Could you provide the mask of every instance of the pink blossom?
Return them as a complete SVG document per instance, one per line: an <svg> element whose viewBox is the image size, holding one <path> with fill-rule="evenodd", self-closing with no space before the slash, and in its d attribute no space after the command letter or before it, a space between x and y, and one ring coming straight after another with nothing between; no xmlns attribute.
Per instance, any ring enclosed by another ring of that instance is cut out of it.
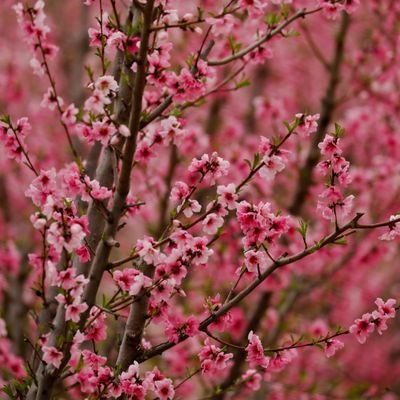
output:
<svg viewBox="0 0 400 400"><path fill-rule="evenodd" d="M175 392L173 384L171 380L169 379L163 378L165 379L155 381L154 386L155 386L155 390L154 391L157 397L161 400L171 400L174 398Z"/></svg>
<svg viewBox="0 0 400 400"><path fill-rule="evenodd" d="M203 231L209 234L216 234L218 229L222 226L224 222L223 218L214 213L211 213L206 216L202 223L203 225Z"/></svg>
<svg viewBox="0 0 400 400"><path fill-rule="evenodd" d="M379 236L380 241L381 240L385 240L389 241L394 239L399 236L400 236L400 223L395 223L391 224L393 225L389 225L389 231ZM400 218L400 214L395 214L397 215L391 215L389 221L394 221Z"/></svg>
<svg viewBox="0 0 400 400"><path fill-rule="evenodd" d="M42 348L43 354L42 358L45 363L51 365L53 365L56 369L60 368L63 356L63 353L59 351L54 347L43 346Z"/></svg>
<svg viewBox="0 0 400 400"><path fill-rule="evenodd" d="M218 155L215 151L210 157L207 153L203 155L200 160L196 159L193 159L189 169L190 172L196 172L205 175L209 172L211 173L212 177L216 179L223 176L227 175L230 166L229 162L225 160L218 156Z"/></svg>
<svg viewBox="0 0 400 400"><path fill-rule="evenodd" d="M66 271L61 271L59 272L56 280L56 284L66 290L72 289L76 284L75 275L76 277L76 268L72 267L65 270Z"/></svg>
<svg viewBox="0 0 400 400"><path fill-rule="evenodd" d="M275 178L275 175L279 172L280 172L285 168L285 164L282 159L282 158L276 155L271 155L273 156L265 156L263 159L264 165L260 170L259 172L260 176L267 180L271 180Z"/></svg>
<svg viewBox="0 0 400 400"><path fill-rule="evenodd" d="M87 189L92 197L97 200L104 200L110 198L112 195L112 191L103 186L100 186L100 183L96 180L95 179L91 180L87 175L84 180L86 185L87 185ZM82 199L85 201L90 201L90 196L86 195L87 194L82 194Z"/></svg>
<svg viewBox="0 0 400 400"><path fill-rule="evenodd" d="M58 97L55 96L52 88L49 88L45 95L44 95L43 99L41 103L41 107L48 108L52 110L56 109L59 105L61 107L63 106L63 102L62 98L58 96Z"/></svg>
<svg viewBox="0 0 400 400"><path fill-rule="evenodd" d="M326 156L329 157L336 155L341 155L342 151L339 147L339 141L341 140L330 135L326 135L323 141L324 142L319 143L318 146L321 150L321 154Z"/></svg>
<svg viewBox="0 0 400 400"><path fill-rule="evenodd" d="M329 358L333 356L336 352L344 347L343 341L342 343L341 341L334 339L329 339L326 341L325 350L325 355Z"/></svg>
<svg viewBox="0 0 400 400"><path fill-rule="evenodd" d="M92 126L92 134L94 139L100 141L103 145L107 144L108 140L117 132L117 130L114 125L107 122L107 121L104 121L100 122L94 122Z"/></svg>
<svg viewBox="0 0 400 400"><path fill-rule="evenodd" d="M199 357L201 362L202 373L206 375L211 375L215 373L220 370L225 370L229 365L230 361L233 357L233 353L225 353L218 347L212 344L209 339L206 339L204 345L199 353Z"/></svg>
<svg viewBox="0 0 400 400"><path fill-rule="evenodd" d="M88 341L92 340L97 343L105 339L107 335L106 314L95 306L90 309L90 314L89 318L93 319L94 322L86 328L85 333L85 337ZM96 318L93 317L96 316Z"/></svg>
<svg viewBox="0 0 400 400"><path fill-rule="evenodd" d="M156 262L158 260L159 254L159 250L154 247L155 243L154 239L152 237L146 236L144 239L138 240L136 245L136 249L140 257L142 257L147 264L152 264Z"/></svg>
<svg viewBox="0 0 400 400"><path fill-rule="evenodd" d="M270 359L270 362L268 367L268 371L273 372L279 372L281 371L296 358L298 353L296 349L288 349L275 354L275 356Z"/></svg>
<svg viewBox="0 0 400 400"><path fill-rule="evenodd" d="M171 191L170 197L172 201L179 203L180 202L188 195L190 190L187 184L183 182L179 181L174 184L174 185Z"/></svg>
<svg viewBox="0 0 400 400"><path fill-rule="evenodd" d="M104 95L109 95L111 91L112 92L117 92L118 90L118 84L115 80L113 76L107 75L105 75L98 78L95 83L95 88L103 92Z"/></svg>
<svg viewBox="0 0 400 400"><path fill-rule="evenodd" d="M354 197L353 195L349 195L345 199L339 189L335 186L329 186L324 192L319 195L319 199L317 206L317 208L321 213L324 218L330 220L334 222L335 218L334 209L336 212L337 216L345 217L349 214L352 208Z"/></svg>
<svg viewBox="0 0 400 400"><path fill-rule="evenodd" d="M207 245L208 241L206 237L196 237L198 238L194 238L190 246L190 255L192 255L192 261L194 265L202 265L206 264L209 257L210 256L214 253L213 250L208 248Z"/></svg>
<svg viewBox="0 0 400 400"><path fill-rule="evenodd" d="M127 39L126 35L122 32L121 31L118 31L111 33L109 37L107 39L107 47L110 47L116 49L123 50L124 46L125 43Z"/></svg>
<svg viewBox="0 0 400 400"><path fill-rule="evenodd" d="M248 337L249 343L246 348L247 356L246 361L249 363L250 367L258 367L267 368L270 361L269 357L265 356L263 347L261 341L257 335L250 331Z"/></svg>
<svg viewBox="0 0 400 400"><path fill-rule="evenodd" d="M259 145L258 149L261 155L268 157L272 149L272 145L269 139L263 136L261 136L260 139L261 143Z"/></svg>
<svg viewBox="0 0 400 400"><path fill-rule="evenodd" d="M395 318L396 310L394 306L396 304L396 300L394 299L389 299L385 302L380 298L375 299L375 303L378 307L378 312L383 316L389 318Z"/></svg>
<svg viewBox="0 0 400 400"><path fill-rule="evenodd" d="M198 213L201 211L201 207L200 203L196 200L189 199L187 202L187 204L183 211L184 215L188 218L190 218L192 217L194 213ZM178 207L178 211L182 208Z"/></svg>
<svg viewBox="0 0 400 400"><path fill-rule="evenodd" d="M358 342L362 344L366 342L368 335L374 331L374 327L375 327L371 320L372 315L369 313L365 313L360 319L356 319L353 325L350 326L349 331L356 336Z"/></svg>
<svg viewBox="0 0 400 400"><path fill-rule="evenodd" d="M260 389L261 385L261 375L254 369L249 369L243 374L241 378L245 383L246 387L253 391L257 391Z"/></svg>
<svg viewBox="0 0 400 400"><path fill-rule="evenodd" d="M225 186L221 185L217 187L217 193L219 196L219 202L222 206L227 208L230 210L234 210L236 207L236 200L238 199L238 195L236 193L236 186L232 183L229 184Z"/></svg>
<svg viewBox="0 0 400 400"><path fill-rule="evenodd" d="M151 285L151 279L147 277L141 272L133 268L127 268L121 271L114 271L113 275L114 280L118 283L122 290L127 291L132 296L139 294L142 289Z"/></svg>
<svg viewBox="0 0 400 400"><path fill-rule="evenodd" d="M268 264L268 262L267 258L264 252L252 250L250 250L245 253L245 263L246 267L249 272L257 273L259 270L262 274L266 269Z"/></svg>
<svg viewBox="0 0 400 400"><path fill-rule="evenodd" d="M337 3L332 3L328 0L321 0L320 2L320 6L322 6L324 14L325 14L328 19L330 19L334 20L338 17L340 13L344 8L343 4Z"/></svg>
<svg viewBox="0 0 400 400"><path fill-rule="evenodd" d="M104 107L109 104L111 103L111 101L103 92L103 91L97 89L95 90L94 90L91 96L85 101L84 105L84 109L89 112L91 112L95 114L102 114L104 111Z"/></svg>
<svg viewBox="0 0 400 400"><path fill-rule="evenodd" d="M344 4L344 8L346 12L350 14L356 11L357 9L360 5L360 0L345 0Z"/></svg>
<svg viewBox="0 0 400 400"><path fill-rule="evenodd" d="M118 131L123 137L127 138L131 136L131 133L128 127L127 126L122 124L122 125L119 126Z"/></svg>
<svg viewBox="0 0 400 400"><path fill-rule="evenodd" d="M90 253L87 247L85 246L81 246L76 250L76 254L77 254L81 263L85 263L89 261L90 261L91 257Z"/></svg>
<svg viewBox="0 0 400 400"><path fill-rule="evenodd" d="M313 133L317 130L318 126L317 122L320 117L320 115L319 114L309 115L300 114L296 114L296 118L300 121L298 127L296 128L296 132L300 135L306 137Z"/></svg>
<svg viewBox="0 0 400 400"><path fill-rule="evenodd" d="M154 150L151 144L149 144L147 140L143 140L138 143L137 148L135 154L135 160L142 163L146 164L151 158L155 156Z"/></svg>
<svg viewBox="0 0 400 400"><path fill-rule="evenodd" d="M373 322L379 334L382 335L384 331L388 329L387 324L388 317L375 310L372 313Z"/></svg>
<svg viewBox="0 0 400 400"><path fill-rule="evenodd" d="M73 303L66 306L65 320L68 321L72 321L76 323L78 323L80 319L80 315L88 309L88 305L85 303L81 303L79 298L76 298Z"/></svg>
<svg viewBox="0 0 400 400"><path fill-rule="evenodd" d="M76 108L74 104L70 104L65 110L62 115L62 121L67 125L74 125L77 120L76 115L78 114L79 110L80 109Z"/></svg>
<svg viewBox="0 0 400 400"><path fill-rule="evenodd" d="M248 11L251 17L257 17L264 13L263 12L266 6L265 2L261 0L240 0L239 5Z"/></svg>
<svg viewBox="0 0 400 400"><path fill-rule="evenodd" d="M180 339L184 334L190 337L194 336L198 333L198 329L199 325L198 321L192 316L185 320L183 317L176 315L169 317L165 330L165 332L169 340L175 343L178 343Z"/></svg>

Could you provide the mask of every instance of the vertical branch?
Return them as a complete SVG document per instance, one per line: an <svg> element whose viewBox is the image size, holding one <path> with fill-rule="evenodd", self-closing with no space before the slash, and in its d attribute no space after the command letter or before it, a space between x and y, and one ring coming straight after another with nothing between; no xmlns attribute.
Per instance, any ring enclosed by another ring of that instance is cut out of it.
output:
<svg viewBox="0 0 400 400"><path fill-rule="evenodd" d="M334 57L332 62L329 67L330 73L330 80L325 95L322 100L322 106L321 115L317 131L314 136L305 164L300 171L298 183L292 205L288 208L290 213L296 215L300 214L308 193L309 188L312 184L312 177L313 171L320 158L320 154L318 150L318 145L322 140L331 121L336 107L335 98L336 91L340 80L340 71L343 59L345 41L350 23L350 18L348 14L343 12L339 31L337 37Z"/></svg>
<svg viewBox="0 0 400 400"><path fill-rule="evenodd" d="M122 170L125 174L121 190L121 178L118 185L113 204L110 220L105 223L103 216L92 201L89 206L88 214L90 234L87 238L90 248L97 248L96 255L92 263L90 281L84 295L84 300L90 306L94 304L97 291L105 268L107 264L111 248L107 245L105 237L113 237L116 233L119 220L122 214L124 202L129 189L129 180L125 179L130 172L136 141L137 131L131 130L131 140L135 144L125 148ZM114 68L114 75L120 82L120 92L115 104L115 115L119 122L126 124L133 119L132 114L136 112L139 120L141 109L141 100L144 84L137 85L139 72L143 67L139 67L135 82L135 90L132 92L133 73L130 68L130 62L123 53L118 52ZM36 379L37 385L32 384L27 395L28 400L38 400L50 398L61 369L55 371L41 362L36 373ZM114 180L115 149L109 145L104 148L101 160L96 172L96 179L100 182L101 186L112 187ZM54 323L54 328L49 340L49 345L54 346L57 342L57 338L62 337L66 325L65 318L65 309L63 305L58 305ZM50 324L54 314L49 307L45 307L40 317L41 326ZM74 264L79 272L87 276L91 263L80 263L78 258ZM136 8L131 6L127 22L128 27L134 20L140 16ZM140 91L140 99L139 112L137 107L131 107L133 94ZM70 357L69 350L70 344L64 343L64 366ZM81 328L85 323L88 313L82 315ZM51 303L55 306L57 305L53 295ZM121 150L124 144L121 140L119 150ZM140 78L144 81L144 72ZM130 129L133 126L129 122ZM128 76L128 83L125 76ZM146 44L141 47L146 48Z"/></svg>
<svg viewBox="0 0 400 400"><path fill-rule="evenodd" d="M250 100L249 108L245 117L245 126L248 131L253 135L255 128L256 130L257 123L255 115L254 99L261 95L263 92L265 87L264 84L267 78L269 73L267 65L258 65L255 71L254 82L252 85L252 90Z"/></svg>
<svg viewBox="0 0 400 400"><path fill-rule="evenodd" d="M124 370L128 368L136 359L143 355L143 350L141 346L141 341L147 316L148 300L148 296L142 295L138 301L132 304L129 315L122 342L118 353L117 364L119 366ZM206 59L214 44L214 42L210 41L203 51L203 48L209 32L207 32L199 51L197 60L200 59ZM154 266L148 265L145 271L145 275L151 278L153 277L155 270ZM193 67L191 72L195 74L197 67L197 61ZM137 128L140 129L141 122L139 118ZM169 103L168 98L167 101Z"/></svg>
<svg viewBox="0 0 400 400"><path fill-rule="evenodd" d="M140 126L140 121L142 106L142 100L146 78L146 59L150 34L150 30L154 0L149 0L143 14L143 27L141 35L141 43L138 62L131 102L132 106L129 119L129 127L131 134L126 140L123 152L122 165L111 212L106 224L101 240L98 245L89 276L89 282L85 291L84 300L91 307L94 303L97 292L103 273L108 265L108 261L111 250L109 239L114 239L118 226L120 218L124 210L125 201L130 189L130 180L134 154L136 149L136 141Z"/></svg>
<svg viewBox="0 0 400 400"><path fill-rule="evenodd" d="M84 100L85 92L83 88L83 67L86 55L89 49L88 29L89 19L89 8L82 2L80 6L79 24L76 34L72 37L71 44L71 49L64 61L68 84L66 88L68 95L72 102L78 105L82 104Z"/></svg>
<svg viewBox="0 0 400 400"><path fill-rule="evenodd" d="M157 237L161 236L167 226L167 217L169 202L169 198L172 184L172 180L174 176L176 167L178 163L178 155L177 148L173 143L171 146L169 164L168 170L167 174L165 178L166 189L164 194L160 202L160 210L159 221L157 231Z"/></svg>
<svg viewBox="0 0 400 400"><path fill-rule="evenodd" d="M133 93L133 104L129 125L131 135L127 140L124 156L124 164L121 171L119 186L116 195L114 207L122 207L129 190L130 174L133 156L136 146L136 137L140 127L140 121L141 105L145 82L145 65L148 47L148 42L150 35L150 29L152 21L153 0L149 0L144 11L144 18L137 72L135 83L135 89ZM141 315L132 315L131 311L128 320L123 339L118 356L117 363L121 365L124 369L130 365L132 358L135 354L134 349L136 349L140 343L137 339L137 332L143 329L144 323L141 319ZM147 309L147 299L144 295L137 304L141 311Z"/></svg>

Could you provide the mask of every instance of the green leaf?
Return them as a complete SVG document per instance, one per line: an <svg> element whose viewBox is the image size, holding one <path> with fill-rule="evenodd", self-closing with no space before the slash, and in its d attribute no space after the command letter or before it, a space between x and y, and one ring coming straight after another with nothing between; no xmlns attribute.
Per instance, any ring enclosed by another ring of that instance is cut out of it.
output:
<svg viewBox="0 0 400 400"><path fill-rule="evenodd" d="M240 49L242 45L240 43L236 43L234 38L233 35L229 35L228 38L228 43L231 50L234 54L238 52Z"/></svg>
<svg viewBox="0 0 400 400"><path fill-rule="evenodd" d="M11 120L9 115L4 115L0 116L0 121L3 122L8 125L11 125Z"/></svg>
<svg viewBox="0 0 400 400"><path fill-rule="evenodd" d="M314 345L322 350L324 350L324 348L322 344L321 343L317 343Z"/></svg>
<svg viewBox="0 0 400 400"><path fill-rule="evenodd" d="M253 161L253 169L255 169L259 164L261 160L261 155L258 153L257 152L254 156Z"/></svg>
<svg viewBox="0 0 400 400"><path fill-rule="evenodd" d="M294 123L293 121L292 129L293 131L300 125L301 119L297 117L296 116ZM304 117L305 116L301 117L304 118Z"/></svg>
<svg viewBox="0 0 400 400"><path fill-rule="evenodd" d="M244 79L236 83L235 88L235 89L239 89L250 85L251 84L250 80L246 79Z"/></svg>
<svg viewBox="0 0 400 400"><path fill-rule="evenodd" d="M347 242L346 238L342 238L338 239L333 242L332 243L332 244L339 245L347 245L348 242Z"/></svg>
<svg viewBox="0 0 400 400"><path fill-rule="evenodd" d="M177 117L177 118L182 116L182 111L179 107L175 107L175 108L171 110L170 115Z"/></svg>
<svg viewBox="0 0 400 400"><path fill-rule="evenodd" d="M294 30L291 30L285 33L285 37L296 37L300 36L300 33Z"/></svg>
<svg viewBox="0 0 400 400"><path fill-rule="evenodd" d="M92 68L91 69L88 65L84 65L84 68L86 72L87 73L90 80L92 83L94 80L94 74Z"/></svg>
<svg viewBox="0 0 400 400"><path fill-rule="evenodd" d="M343 136L345 131L343 127L342 127L337 123L335 123L335 137L338 138L342 137Z"/></svg>
<svg viewBox="0 0 400 400"><path fill-rule="evenodd" d="M280 11L282 16L285 18L287 18L289 16L290 8L289 4L283 4Z"/></svg>
<svg viewBox="0 0 400 400"><path fill-rule="evenodd" d="M187 59L186 62L189 69L191 69L194 64L196 57L194 54L190 54Z"/></svg>
<svg viewBox="0 0 400 400"><path fill-rule="evenodd" d="M281 17L273 12L271 12L266 15L264 20L265 22L270 28L273 27L278 24L281 18Z"/></svg>
<svg viewBox="0 0 400 400"><path fill-rule="evenodd" d="M10 399L16 399L16 397L13 391L12 385L10 384L8 384L2 388L1 391L8 395Z"/></svg>
<svg viewBox="0 0 400 400"><path fill-rule="evenodd" d="M299 226L300 227L296 228L297 230L303 238L304 239L305 239L307 234L308 228L308 223L302 219L300 219L298 220L299 224Z"/></svg>
<svg viewBox="0 0 400 400"><path fill-rule="evenodd" d="M287 129L289 133L292 129L292 128L291 124L287 121L283 121L283 123Z"/></svg>

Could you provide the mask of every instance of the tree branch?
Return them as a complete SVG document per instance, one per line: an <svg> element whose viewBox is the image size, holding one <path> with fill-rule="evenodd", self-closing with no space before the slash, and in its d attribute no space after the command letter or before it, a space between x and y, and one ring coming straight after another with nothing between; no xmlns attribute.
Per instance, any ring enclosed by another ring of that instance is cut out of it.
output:
<svg viewBox="0 0 400 400"><path fill-rule="evenodd" d="M290 213L296 215L300 214L312 182L312 176L313 170L320 158L320 154L318 145L322 140L331 121L336 106L335 101L335 93L340 80L340 68L343 60L345 40L350 23L350 18L348 14L343 11L340 29L336 41L336 46L334 58L330 67L330 80L324 97L322 100L322 109L317 131L313 137L313 139L306 162L300 172L297 186L292 204L289 208Z"/></svg>

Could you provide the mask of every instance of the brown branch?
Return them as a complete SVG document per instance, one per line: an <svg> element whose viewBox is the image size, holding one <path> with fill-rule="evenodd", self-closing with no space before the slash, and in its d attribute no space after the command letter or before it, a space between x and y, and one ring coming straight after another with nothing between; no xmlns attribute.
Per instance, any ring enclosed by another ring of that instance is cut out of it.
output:
<svg viewBox="0 0 400 400"><path fill-rule="evenodd" d="M167 225L167 215L169 203L169 199L172 183L172 182L179 159L178 158L178 154L176 146L172 143L170 151L169 165L167 174L165 178L165 182L166 186L164 194L160 201L160 210L159 221L158 226L157 237L160 237L164 231Z"/></svg>
<svg viewBox="0 0 400 400"><path fill-rule="evenodd" d="M336 240L349 230L357 229L358 222L364 214L358 212L357 215L350 221L342 227L336 230L318 242L313 246L308 248L297 254L280 259L273 263L250 284L217 311L209 316L200 323L199 330L205 332L210 324L216 321L222 316L226 314L231 309L238 304L251 293L267 278L278 269L284 266L292 264L308 256L317 252L322 248L335 243ZM155 346L144 353L137 361L142 362L161 354L165 351L175 346L177 343L165 342ZM393 224L400 222L400 217L392 221L387 221L374 225L375 227L390 226ZM189 337L185 335L182 335L178 343L182 342Z"/></svg>
<svg viewBox="0 0 400 400"><path fill-rule="evenodd" d="M148 297L139 295L140 299L132 304L122 342L117 359L117 365L124 370L138 358L143 354L143 350L141 346L141 339L145 325L148 306ZM215 42L210 41L203 51L208 32L205 37L198 53L198 59L205 59L208 55ZM155 270L154 266L147 266L144 272L146 276L152 278ZM141 124L139 119L137 122L137 130L141 129ZM192 69L193 74L197 67L195 63Z"/></svg>
<svg viewBox="0 0 400 400"><path fill-rule="evenodd" d="M304 18L306 16L320 11L321 7L308 11L304 8L298 11L275 28L270 31L265 35L255 42L242 50L228 57L218 60L213 61L213 60L208 61L208 65L213 66L218 66L225 65L234 61L242 58L254 50L258 48L263 44L268 41L275 36L282 33L285 28L293 22L300 18Z"/></svg>
<svg viewBox="0 0 400 400"><path fill-rule="evenodd" d="M326 60L324 56L318 46L315 42L313 38L306 25L302 23L300 23L301 30L302 30L307 43L317 59L320 61L324 68L328 71L330 71L331 67L330 63Z"/></svg>
<svg viewBox="0 0 400 400"><path fill-rule="evenodd" d="M132 79L133 74L129 67L128 62L122 52L118 52L114 66L114 76L120 83L120 88L119 95L115 104L115 114L118 121L125 124L129 118L130 110L131 84L127 83L121 70L125 72L125 75ZM54 321L54 329L50 338L49 344L54 345L58 337L62 336L65 325L65 310L63 305L58 305L54 298L57 293L57 289L51 286L48 291L49 301L40 314L39 321L39 325L48 330L50 323L54 317L54 310L58 309ZM27 400L49 398L54 387L57 374L61 369L55 372L46 367L41 362L36 373L36 379L38 386L32 385L27 396ZM90 248L96 248L103 237L103 232L105 228L105 224L104 217L93 200L89 205L88 214L90 234L86 238L88 244ZM105 186L111 189L114 179L114 148L107 145L103 151L102 158L96 173L96 178L100 183L101 186ZM91 306L94 302L94 298L101 280L102 273L96 275L96 279L91 279L88 285L92 301L90 303L85 299ZM77 257L74 264L77 267L78 273L83 273L86 277L91 263L80 263ZM133 7L131 7L127 19L127 26L131 25L138 14ZM66 364L69 358L68 345L65 350L63 363ZM84 315L81 322L82 325L87 315ZM64 268L62 262L58 268ZM122 148L123 141L119 144Z"/></svg>
<svg viewBox="0 0 400 400"><path fill-rule="evenodd" d="M224 315L256 289L258 286L276 270L282 267L296 262L318 251L322 248L330 244L333 244L343 233L353 229L363 214L358 213L353 219L342 227L336 230L312 246L297 254L280 259L273 263L251 283L217 311L209 316L201 322L199 327L200 331L205 331L208 327L211 324ZM152 348L144 353L144 355L136 360L142 362L148 359L163 353L166 350L175 346L177 344L170 342L165 342ZM179 342L186 340L188 336L184 335L180 338ZM387 221L386 224L389 225L393 221Z"/></svg>
<svg viewBox="0 0 400 400"><path fill-rule="evenodd" d="M139 58L134 90L132 94L132 107L129 124L131 135L127 140L125 147L122 167L112 213L114 221L110 221L110 229L106 230L107 236L111 237L115 235L118 224L119 218L124 208L125 200L130 188L130 178L134 154L136 147L136 141L137 135L140 129L140 124L142 105L142 101L146 80L146 60L150 35L150 29L152 21L153 8L154 0L149 0L143 12L143 28L141 34ZM128 319L118 357L117 362L124 370L132 363L131 358L140 343L137 339L137 331L142 332L144 325L141 316L133 315L131 312ZM110 248L103 243L101 243L98 255L100 255L99 262L100 266L98 269L102 273L106 269L110 252ZM144 296L132 308L145 306L147 312L147 300ZM94 268L91 276L96 277ZM94 301L94 296L87 300ZM104 259L102 253L107 257Z"/></svg>

